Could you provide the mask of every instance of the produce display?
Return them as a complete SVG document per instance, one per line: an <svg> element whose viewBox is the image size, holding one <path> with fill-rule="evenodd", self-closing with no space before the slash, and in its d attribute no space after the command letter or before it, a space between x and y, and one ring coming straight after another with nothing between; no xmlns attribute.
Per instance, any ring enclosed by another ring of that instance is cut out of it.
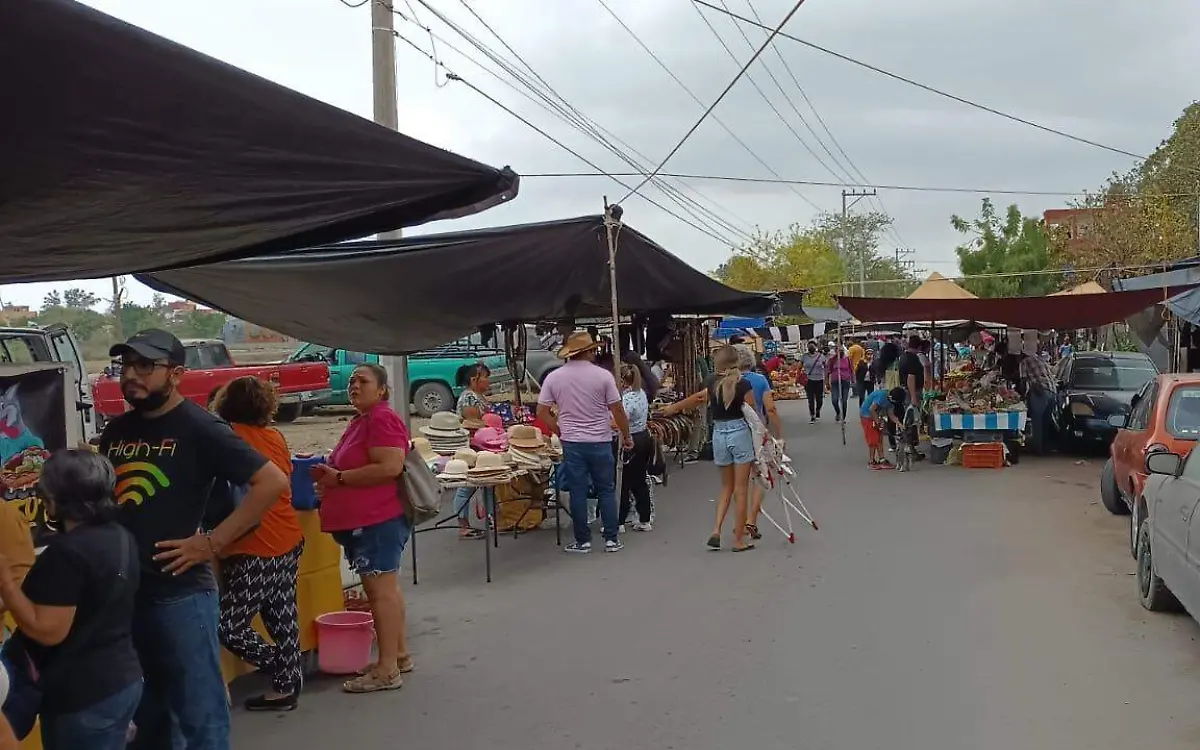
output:
<svg viewBox="0 0 1200 750"><path fill-rule="evenodd" d="M796 383L797 368L783 368L770 374L769 378L771 383L774 399L779 400L792 400L805 398L804 388Z"/></svg>
<svg viewBox="0 0 1200 750"><path fill-rule="evenodd" d="M996 411L1024 411L1026 407L1021 396L995 373L978 371L970 361L946 374L945 380L945 392L942 401L935 406L942 413L955 413L978 414Z"/></svg>

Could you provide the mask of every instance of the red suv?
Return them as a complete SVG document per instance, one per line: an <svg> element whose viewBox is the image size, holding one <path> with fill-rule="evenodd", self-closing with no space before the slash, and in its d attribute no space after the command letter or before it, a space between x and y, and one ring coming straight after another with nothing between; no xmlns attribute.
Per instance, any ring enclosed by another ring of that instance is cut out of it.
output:
<svg viewBox="0 0 1200 750"><path fill-rule="evenodd" d="M1109 417L1111 425L1120 428L1110 447L1110 457L1103 467L1101 478L1101 496L1104 506L1115 515L1130 515L1130 551L1136 558L1136 538L1140 524L1146 517L1146 507L1142 492L1147 476L1145 461L1147 455L1156 452L1170 452L1186 458L1200 436L1200 373L1186 374L1163 374L1150 381L1133 397L1129 416L1117 415Z"/></svg>

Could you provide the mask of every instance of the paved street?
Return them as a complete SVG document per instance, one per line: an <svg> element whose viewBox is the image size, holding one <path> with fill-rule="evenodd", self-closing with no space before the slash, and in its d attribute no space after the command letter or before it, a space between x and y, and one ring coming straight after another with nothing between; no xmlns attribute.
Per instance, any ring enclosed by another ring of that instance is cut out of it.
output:
<svg viewBox="0 0 1200 750"><path fill-rule="evenodd" d="M1124 522L1097 505L1098 458L1031 460L999 472L919 465L911 475L867 471L857 424L843 448L836 423L809 426L800 403L782 404L804 496L823 528L799 530L795 547L771 529L755 551L743 554L705 552L717 472L708 464L691 464L660 490L656 531L627 537L627 549L618 555L566 556L554 548L553 531L502 539L494 559L495 583L484 584L481 543L456 541L452 533L421 535L421 585L409 584L410 629L418 670L399 693L348 697L332 679L311 684L298 711L281 717L235 713L235 747L267 750L306 748L489 748L493 750L711 750L742 746L765 750L1107 750L1195 748L1200 745L1200 629L1188 617L1151 615L1137 604Z"/></svg>

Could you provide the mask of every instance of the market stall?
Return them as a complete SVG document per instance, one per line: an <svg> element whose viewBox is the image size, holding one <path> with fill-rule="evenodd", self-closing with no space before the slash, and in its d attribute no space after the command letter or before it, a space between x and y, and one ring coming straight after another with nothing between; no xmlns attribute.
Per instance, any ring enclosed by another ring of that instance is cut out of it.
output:
<svg viewBox="0 0 1200 750"><path fill-rule="evenodd" d="M0 58L8 69L35 70L37 75L14 78L7 90L6 138L0 140L0 242L5 248L0 283L74 280L240 259L321 243L335 243L381 231L474 213L515 197L519 182L511 169L498 170L414 140L215 60L70 0L0 4ZM299 603L303 649L315 646L314 616L342 608L337 545L320 531L314 510L299 511L307 543L300 567ZM70 393L67 421L73 424L80 400ZM242 665L227 661L227 676L242 672ZM36 731L22 747L41 746ZM70 92L47 98L46 91Z"/></svg>

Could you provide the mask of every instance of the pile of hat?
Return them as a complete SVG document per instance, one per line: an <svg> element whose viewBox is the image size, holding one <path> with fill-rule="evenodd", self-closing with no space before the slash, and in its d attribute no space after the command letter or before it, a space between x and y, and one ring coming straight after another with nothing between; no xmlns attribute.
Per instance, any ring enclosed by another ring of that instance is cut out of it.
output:
<svg viewBox="0 0 1200 750"><path fill-rule="evenodd" d="M419 428L421 433L428 441L433 451L440 455L452 455L458 451L469 447L470 436L468 430L464 429L461 418L453 412L438 412L432 415L429 426Z"/></svg>
<svg viewBox="0 0 1200 750"><path fill-rule="evenodd" d="M512 472L504 456L496 453L481 452L477 454L475 465L468 469L466 479L471 485L480 486L491 486L508 483L513 477Z"/></svg>
<svg viewBox="0 0 1200 750"><path fill-rule="evenodd" d="M530 425L513 425L508 431L509 453L513 464L519 469L538 471L549 470L551 461L541 431Z"/></svg>

